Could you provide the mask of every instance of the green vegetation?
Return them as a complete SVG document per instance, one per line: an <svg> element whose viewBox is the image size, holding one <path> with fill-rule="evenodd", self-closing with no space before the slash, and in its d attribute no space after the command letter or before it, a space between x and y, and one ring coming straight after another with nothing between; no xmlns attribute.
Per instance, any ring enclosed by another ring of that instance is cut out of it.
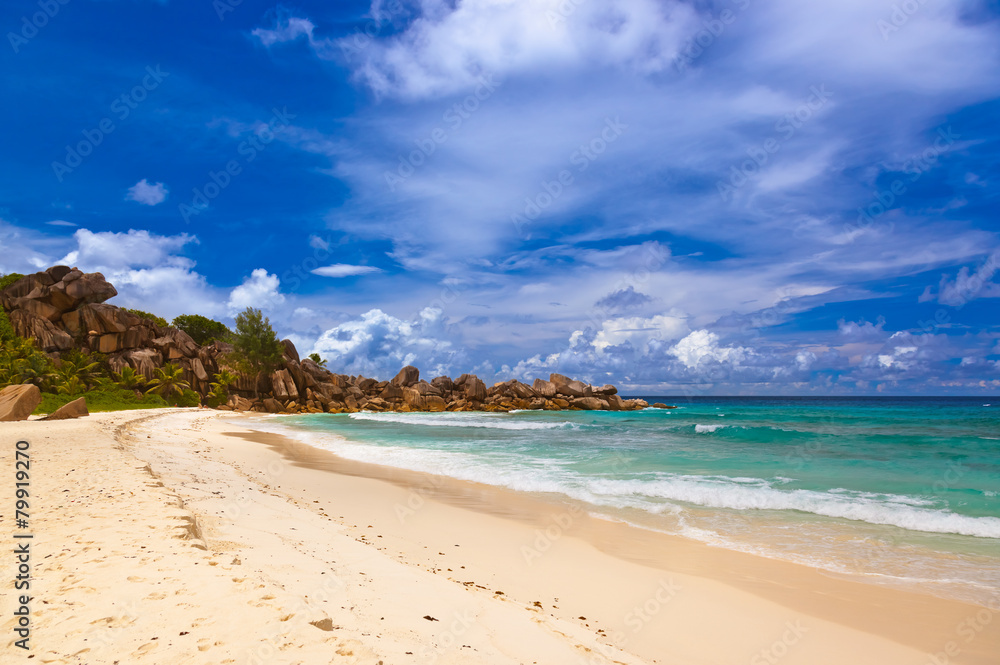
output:
<svg viewBox="0 0 1000 665"><path fill-rule="evenodd" d="M15 339L16 335L11 324L7 313L0 306L0 343L6 343ZM0 277L0 291L1 291L23 277L23 275L16 273L11 273Z"/></svg>
<svg viewBox="0 0 1000 665"><path fill-rule="evenodd" d="M55 378L55 368L50 358L37 349L33 340L26 340L13 336L12 338L3 340L0 346L0 388L14 384L31 383L37 385L44 390L50 386Z"/></svg>
<svg viewBox="0 0 1000 665"><path fill-rule="evenodd" d="M218 406L227 402L229 397L229 386L235 382L237 377L227 370L224 369L215 375L215 381L210 384L211 391L206 399L206 405L213 408Z"/></svg>
<svg viewBox="0 0 1000 665"><path fill-rule="evenodd" d="M157 395L137 395L134 391L126 390L113 386L104 386L95 390L77 394L55 394L47 392L42 392L42 402L36 410L35 414L51 413L62 406L81 397L85 398L88 408L90 412L154 408L160 408L168 406L167 402Z"/></svg>
<svg viewBox="0 0 1000 665"><path fill-rule="evenodd" d="M309 358L315 362L315 363L321 367L325 367L327 363L327 360L320 357L319 353L309 353Z"/></svg>
<svg viewBox="0 0 1000 665"><path fill-rule="evenodd" d="M130 366L125 366L122 371L116 374L117 379L115 382L118 387L126 390L141 391L145 388L147 382L145 377Z"/></svg>
<svg viewBox="0 0 1000 665"><path fill-rule="evenodd" d="M168 324L166 320L154 314L140 310L124 308L126 309L124 310L141 318L150 321L159 326L164 327L168 327Z"/></svg>
<svg viewBox="0 0 1000 665"><path fill-rule="evenodd" d="M85 398L89 410L94 412L166 407L171 405L192 407L200 404L200 397L183 378L183 369L170 364L159 370L153 381L148 381L132 367L126 366L119 372L112 372L105 354L81 352L75 348L62 353L55 361L36 347L34 339L23 339L16 335L4 310L0 307L0 389L10 385L30 383L38 386L42 391L42 401L35 413L51 413L60 407L81 397ZM169 326L165 320L152 314L138 310L126 310L163 327ZM0 291L21 278L18 273L0 277ZM220 373L216 381L221 377L226 387L221 388L228 398L227 385L236 379L229 373Z"/></svg>
<svg viewBox="0 0 1000 665"><path fill-rule="evenodd" d="M20 279L25 276L23 274L15 273L11 273L6 275L0 276L0 291L1 291Z"/></svg>
<svg viewBox="0 0 1000 665"><path fill-rule="evenodd" d="M268 320L259 309L248 308L236 316L236 329L233 342L234 351L229 360L238 370L254 379L255 396L259 398L258 382L261 375L272 372L282 361L284 350Z"/></svg>
<svg viewBox="0 0 1000 665"><path fill-rule="evenodd" d="M180 315L173 320L172 325L188 334L199 345L207 345L217 340L222 341L228 341L233 335L232 331L226 326L219 322L200 315Z"/></svg>
<svg viewBox="0 0 1000 665"><path fill-rule="evenodd" d="M183 398L185 391L191 391L189 383L183 377L183 369L172 363L168 363L161 368L157 369L153 380L149 382L150 387L145 394L157 394L169 401Z"/></svg>

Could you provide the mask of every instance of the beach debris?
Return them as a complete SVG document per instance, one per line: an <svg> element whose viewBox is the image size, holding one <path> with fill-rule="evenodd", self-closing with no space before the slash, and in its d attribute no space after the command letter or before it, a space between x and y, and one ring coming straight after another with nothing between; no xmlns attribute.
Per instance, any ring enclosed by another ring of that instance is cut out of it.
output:
<svg viewBox="0 0 1000 665"><path fill-rule="evenodd" d="M439 621L439 620L429 615L425 615L424 617L423 615L423 619L430 621Z"/></svg>

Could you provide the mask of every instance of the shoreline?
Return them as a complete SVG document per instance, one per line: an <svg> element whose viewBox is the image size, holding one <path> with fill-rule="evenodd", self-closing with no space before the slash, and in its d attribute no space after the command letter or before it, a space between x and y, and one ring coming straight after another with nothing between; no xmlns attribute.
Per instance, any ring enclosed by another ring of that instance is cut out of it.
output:
<svg viewBox="0 0 1000 665"><path fill-rule="evenodd" d="M101 413L79 421L8 423L0 428L2 438L31 437L39 458L38 491L61 500L38 510L37 528L55 558L39 558L35 637L46 662L231 663L644 663L765 663L780 656L782 664L925 665L953 644L959 651L946 662L976 665L994 663L1000 636L1000 622L984 625L968 643L956 629L985 610L971 605L836 579L805 567L717 549L676 537L649 537L632 528L596 519L516 492L381 467L374 470L285 437L244 429L245 415L196 410ZM526 561L525 546L539 554Z"/></svg>
<svg viewBox="0 0 1000 665"><path fill-rule="evenodd" d="M952 639L951 628L976 612L977 604L851 579L847 576L800 564L712 546L692 539L588 515L583 503L559 495L545 496L501 487L348 459L276 432L255 431L230 435L265 445L291 462L304 468L390 483L425 500L442 502L457 508L520 522L539 533L542 544L565 536L580 539L604 553L621 560L671 573L704 577L772 601L791 610L867 632L928 652ZM888 614L873 608L892 606L906 608L902 613ZM992 662L992 652L984 652L982 663ZM527 546L536 553L540 548L533 543ZM404 514L413 508L403 506Z"/></svg>

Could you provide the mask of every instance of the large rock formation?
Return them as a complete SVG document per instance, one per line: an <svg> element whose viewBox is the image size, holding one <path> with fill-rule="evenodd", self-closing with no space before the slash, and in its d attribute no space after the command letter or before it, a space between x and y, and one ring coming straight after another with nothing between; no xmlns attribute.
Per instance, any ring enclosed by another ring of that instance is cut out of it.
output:
<svg viewBox="0 0 1000 665"><path fill-rule="evenodd" d="M487 387L479 377L466 373L454 380L442 375L429 382L421 380L417 367L404 366L391 381L332 373L309 358L301 359L292 341L283 339L283 364L267 377L240 377L230 388L231 397L222 409L279 413L378 411L508 411L516 409L544 409L629 410L649 406L642 400L621 400L614 385L595 387L559 374L551 374L548 381L536 378L531 386L514 379ZM219 341L203 347L177 328L163 326L104 302L118 293L99 273L85 274L76 269L58 265L43 272L27 275L0 292L0 304L8 313L17 335L34 338L41 349L54 357L71 348L104 354L111 369L118 373L127 365L150 380L165 363L173 363L183 368L186 381L203 397L207 397L213 377L224 368L233 346Z"/></svg>
<svg viewBox="0 0 1000 665"><path fill-rule="evenodd" d="M6 422L26 420L41 402L41 393L38 387L30 384L8 386L0 391L0 422Z"/></svg>

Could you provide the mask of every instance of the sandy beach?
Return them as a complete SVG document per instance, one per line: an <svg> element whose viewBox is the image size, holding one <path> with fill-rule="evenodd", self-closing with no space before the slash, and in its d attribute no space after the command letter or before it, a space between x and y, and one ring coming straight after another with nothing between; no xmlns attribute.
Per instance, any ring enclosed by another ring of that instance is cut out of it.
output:
<svg viewBox="0 0 1000 665"><path fill-rule="evenodd" d="M77 421L0 423L0 448L6 476L0 484L6 551L13 540L15 441L31 443L31 651L16 648L16 594L3 593L3 663L512 663L823 664L922 665L944 663L983 665L999 662L1000 624L993 609L838 578L806 567L724 550L589 517L575 505L485 486L351 462L291 440L245 429L245 416L202 410L158 410L95 414ZM13 555L0 562L6 590L18 572Z"/></svg>

